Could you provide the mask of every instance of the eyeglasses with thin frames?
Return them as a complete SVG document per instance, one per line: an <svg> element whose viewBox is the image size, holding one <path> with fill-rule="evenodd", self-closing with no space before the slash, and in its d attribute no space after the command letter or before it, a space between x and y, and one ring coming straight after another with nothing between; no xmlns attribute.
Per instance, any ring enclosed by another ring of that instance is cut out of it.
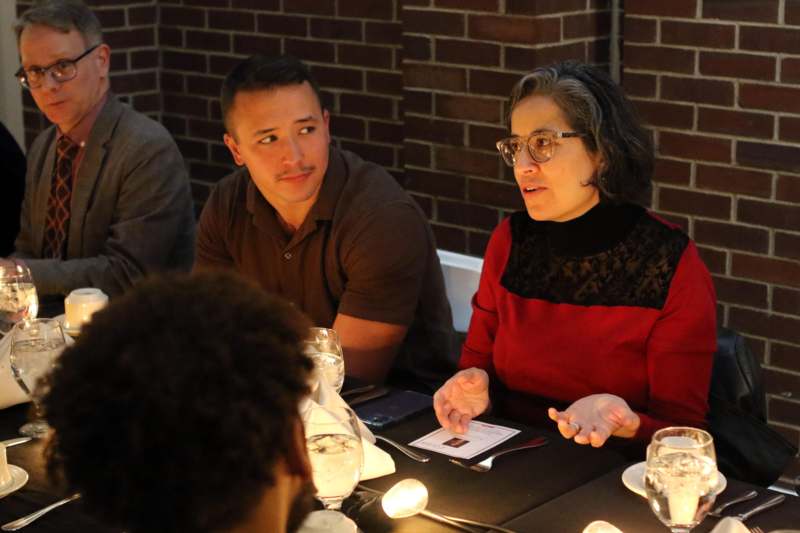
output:
<svg viewBox="0 0 800 533"><path fill-rule="evenodd" d="M548 161L553 157L556 145L555 140L561 138L582 137L586 134L573 131L564 132L550 131L537 131L527 136L515 136L502 139L496 143L496 146L506 164L512 168L515 164L520 151L525 145L531 158L538 163L544 163Z"/></svg>
<svg viewBox="0 0 800 533"><path fill-rule="evenodd" d="M55 82L60 84L74 79L77 74L77 63L101 45L99 43L90 47L78 56L72 59L61 59L46 67L41 67L35 66L28 69L22 67L14 74L22 86L28 89L35 89L40 87L44 81L45 77L49 74Z"/></svg>

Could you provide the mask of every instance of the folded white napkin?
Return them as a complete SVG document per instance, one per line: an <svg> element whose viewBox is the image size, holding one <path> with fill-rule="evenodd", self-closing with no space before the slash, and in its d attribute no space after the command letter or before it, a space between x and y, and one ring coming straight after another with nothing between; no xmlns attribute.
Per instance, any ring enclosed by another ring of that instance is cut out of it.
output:
<svg viewBox="0 0 800 533"><path fill-rule="evenodd" d="M11 335L7 334L0 339L0 409L6 408L11 406L30 401L29 397L22 389L15 379L12 372L9 359L11 343ZM71 346L74 342L71 337L65 336L67 346Z"/></svg>
<svg viewBox="0 0 800 533"><path fill-rule="evenodd" d="M374 445L375 437L367 427L359 420L359 427L362 439L363 456L364 460L361 477L362 480L368 480L391 474L397 470L391 455ZM347 407L346 403L332 387L323 379L319 379L310 398L301 403L300 410L301 416L309 409L315 405L320 405L324 407Z"/></svg>
<svg viewBox="0 0 800 533"><path fill-rule="evenodd" d="M710 533L749 533L750 531L740 520L730 517L724 517L713 529Z"/></svg>

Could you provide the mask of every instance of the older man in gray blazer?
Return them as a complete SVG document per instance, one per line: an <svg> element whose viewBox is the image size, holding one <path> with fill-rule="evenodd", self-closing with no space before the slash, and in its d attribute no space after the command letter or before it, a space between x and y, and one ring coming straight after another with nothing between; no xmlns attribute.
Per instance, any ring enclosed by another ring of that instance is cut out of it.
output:
<svg viewBox="0 0 800 533"><path fill-rule="evenodd" d="M55 124L40 134L29 149L26 189L14 258L30 267L39 294L65 294L77 287L94 286L112 295L121 293L137 279L149 273L167 270L190 270L193 259L194 217L191 194L184 162L171 136L161 125L118 101L109 89L109 47L103 43L99 21L85 5L74 1L48 0L23 13L16 26L22 68L16 74L43 113Z"/></svg>

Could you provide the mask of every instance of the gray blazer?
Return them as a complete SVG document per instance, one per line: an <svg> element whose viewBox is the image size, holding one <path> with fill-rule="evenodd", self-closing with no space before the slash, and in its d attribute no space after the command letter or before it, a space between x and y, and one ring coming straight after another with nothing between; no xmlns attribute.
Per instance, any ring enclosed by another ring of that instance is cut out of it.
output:
<svg viewBox="0 0 800 533"><path fill-rule="evenodd" d="M113 94L109 94L107 101L97 118L86 144L86 151L74 183L65 260L41 259L47 204L55 158L56 127L52 125L36 138L29 151L25 194L15 256L24 259L31 270L37 290L41 295L65 294L78 287L98 287L110 295L119 294L144 275L159 271L174 270L190 271L193 262L195 223L191 191L183 159L173 139L163 126L119 101Z"/></svg>

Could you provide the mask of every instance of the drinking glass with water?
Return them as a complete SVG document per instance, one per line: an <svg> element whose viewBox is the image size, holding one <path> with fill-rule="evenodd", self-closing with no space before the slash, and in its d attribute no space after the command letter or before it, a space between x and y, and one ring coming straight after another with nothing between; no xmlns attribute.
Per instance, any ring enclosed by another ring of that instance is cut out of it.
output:
<svg viewBox="0 0 800 533"><path fill-rule="evenodd" d="M339 393L343 386L345 375L345 368L342 350L338 335L334 329L315 327L310 329L308 338L306 342L306 352L314 362L318 375Z"/></svg>
<svg viewBox="0 0 800 533"><path fill-rule="evenodd" d="M25 265L15 264L7 267L0 266L0 335L7 333L16 323L24 319L36 317L38 312L38 297L30 271Z"/></svg>

